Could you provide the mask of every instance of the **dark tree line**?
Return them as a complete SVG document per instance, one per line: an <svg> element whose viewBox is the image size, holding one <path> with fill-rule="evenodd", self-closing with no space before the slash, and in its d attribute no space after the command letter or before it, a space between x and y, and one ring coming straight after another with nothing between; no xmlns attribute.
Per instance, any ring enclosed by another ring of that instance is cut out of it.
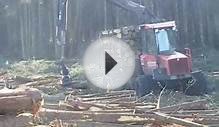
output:
<svg viewBox="0 0 219 127"><path fill-rule="evenodd" d="M57 14L56 8L57 0L2 0L0 3L0 53L5 56L12 56L18 58L29 58L33 57L42 58L56 58L60 55L59 48L56 44L55 33L56 22L55 21ZM136 2L140 2L144 5L158 18L164 20L174 20L177 22L178 34L178 39L177 43L178 47L190 47L202 51L213 48L219 49L219 12L218 6L219 2L218 0L135 0ZM93 40L97 39L98 32L107 29L111 29L129 25L138 24L139 22L138 17L134 14L110 4L104 0L69 0L68 15L68 30L67 35L66 56L70 58L75 57L80 57L86 48ZM147 17L145 22L151 22L151 17Z"/></svg>

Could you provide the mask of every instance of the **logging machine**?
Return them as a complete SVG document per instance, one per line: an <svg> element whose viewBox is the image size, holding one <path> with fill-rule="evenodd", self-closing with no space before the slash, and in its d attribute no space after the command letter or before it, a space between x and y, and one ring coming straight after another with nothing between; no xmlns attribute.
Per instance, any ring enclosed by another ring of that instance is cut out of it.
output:
<svg viewBox="0 0 219 127"><path fill-rule="evenodd" d="M145 17L151 16L153 20L152 22L156 22L157 23L144 24L135 26L134 30L138 32L153 31L154 40L153 40L156 45L156 53L142 52L138 55L138 61L136 65L136 70L138 73L138 77L137 75L134 88L138 96L142 96L148 93L153 90L163 89L164 88L168 88L176 90L181 90L189 95L201 95L206 94L209 90L207 85L208 83L203 73L200 71L192 72L192 57L190 48L185 48L183 51L179 52L171 45L171 41L175 41L174 36L176 32L176 25L175 21L159 22L158 18L151 13L146 7L140 4L134 2L130 0L107 0L112 4L124 9L132 12L142 19L142 22L145 22ZM105 36L118 35L123 35L127 33L133 26L128 27L124 27L119 29L110 30L101 32L101 35ZM119 36L122 38L123 40L123 36Z"/></svg>

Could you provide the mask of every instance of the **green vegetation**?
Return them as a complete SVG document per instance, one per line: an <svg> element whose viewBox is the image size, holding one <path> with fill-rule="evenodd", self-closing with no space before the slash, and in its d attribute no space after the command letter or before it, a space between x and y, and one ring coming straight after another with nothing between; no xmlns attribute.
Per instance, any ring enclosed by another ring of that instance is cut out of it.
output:
<svg viewBox="0 0 219 127"><path fill-rule="evenodd" d="M58 72L58 67L54 64L56 63L52 61L40 60L31 60L27 61L23 61L17 62L13 64L12 63L9 67L9 73L13 75L25 76L29 76L41 74L57 74Z"/></svg>
<svg viewBox="0 0 219 127"><path fill-rule="evenodd" d="M16 62L14 63L9 65L8 70L8 71L10 75L26 77L30 76L39 75L60 75L60 72L59 67L56 63L55 61L50 61L42 59L43 60L32 60ZM84 79L83 70L82 66L77 63L70 65L68 65L70 76L74 79Z"/></svg>
<svg viewBox="0 0 219 127"><path fill-rule="evenodd" d="M82 67L82 66L76 63L76 64L71 65L69 69L70 73L70 76L73 78L80 79L84 77L83 73L84 75L84 71Z"/></svg>

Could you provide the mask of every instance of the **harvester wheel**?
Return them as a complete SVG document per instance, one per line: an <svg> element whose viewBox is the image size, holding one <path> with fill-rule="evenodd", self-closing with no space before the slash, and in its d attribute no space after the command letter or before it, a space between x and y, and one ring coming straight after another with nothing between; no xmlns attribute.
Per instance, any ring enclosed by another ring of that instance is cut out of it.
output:
<svg viewBox="0 0 219 127"><path fill-rule="evenodd" d="M192 78L188 83L185 90L185 94L189 95L196 96L207 94L208 90L208 86L207 88L208 82L206 78L202 72L200 71L192 73Z"/></svg>
<svg viewBox="0 0 219 127"><path fill-rule="evenodd" d="M138 77L142 77L143 76L144 78L144 73L142 68L141 65L140 59L135 59L135 68L134 73L132 77L129 81L123 88L125 89L129 89L134 90L135 89L136 91L136 79L138 79Z"/></svg>
<svg viewBox="0 0 219 127"><path fill-rule="evenodd" d="M136 77L140 75L144 75L143 69L141 63L140 59L136 59L135 62L135 67L134 76L136 76Z"/></svg>
<svg viewBox="0 0 219 127"><path fill-rule="evenodd" d="M141 97L149 93L150 93L150 92L152 89L152 78L151 76L147 76L141 75L137 77L135 83L135 89L137 96Z"/></svg>

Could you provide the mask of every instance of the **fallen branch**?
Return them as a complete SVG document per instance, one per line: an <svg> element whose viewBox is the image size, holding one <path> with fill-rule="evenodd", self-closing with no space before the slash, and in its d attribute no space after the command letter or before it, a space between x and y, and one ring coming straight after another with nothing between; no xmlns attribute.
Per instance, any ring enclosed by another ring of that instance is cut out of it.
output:
<svg viewBox="0 0 219 127"><path fill-rule="evenodd" d="M159 95L156 109L160 109L160 104L162 95L166 88L166 86L164 87L163 88ZM160 86L162 86L161 83Z"/></svg>

